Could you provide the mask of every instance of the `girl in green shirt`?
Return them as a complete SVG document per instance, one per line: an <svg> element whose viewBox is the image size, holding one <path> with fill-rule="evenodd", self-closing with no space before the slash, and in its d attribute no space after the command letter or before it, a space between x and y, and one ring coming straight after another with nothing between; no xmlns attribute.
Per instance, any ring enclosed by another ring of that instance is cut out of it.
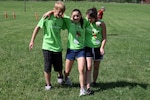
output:
<svg viewBox="0 0 150 100"><path fill-rule="evenodd" d="M86 70L85 77L86 75L85 81L86 79L87 88L91 89L90 88L91 78L92 62L93 60L94 64L93 77L93 82L95 85L98 76L100 61L102 58L104 54L104 47L106 43L106 27L104 22L99 20L98 21L97 14L97 9L95 8L90 8L92 9L88 9L86 13L86 17L87 19L90 23L86 28L85 44L86 46L85 50L86 54Z"/></svg>
<svg viewBox="0 0 150 100"><path fill-rule="evenodd" d="M69 18L64 18L65 22L67 26L68 34L68 38L67 51L66 55L65 72L65 83L69 85L73 85L72 84L69 78L69 74L72 68L73 64L75 60L76 59L77 59L78 65L79 76L80 88L80 94L79 94L80 96L85 95L86 95L86 90L84 88L84 73L85 57L85 48L84 50L85 44L85 28L84 28L86 23L85 20L83 20L81 13L79 9L75 9L72 11L71 18L67 19Z"/></svg>

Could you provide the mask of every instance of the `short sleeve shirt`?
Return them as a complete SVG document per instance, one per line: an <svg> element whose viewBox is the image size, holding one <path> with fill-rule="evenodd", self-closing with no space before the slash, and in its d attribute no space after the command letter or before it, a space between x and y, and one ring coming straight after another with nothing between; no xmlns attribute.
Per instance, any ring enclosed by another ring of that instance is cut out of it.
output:
<svg viewBox="0 0 150 100"><path fill-rule="evenodd" d="M85 40L85 44L87 47L96 48L100 47L101 46L102 38L102 28L100 25L99 27L95 25L97 24L94 23L90 23L86 28L85 34L86 32Z"/></svg>
<svg viewBox="0 0 150 100"><path fill-rule="evenodd" d="M60 35L61 29L65 29L65 27L64 22L62 18L57 18L53 16L55 15L51 15L51 17L49 18L45 18L47 19L41 18L41 19L38 24L39 27L44 29L44 35L43 40L42 49L51 51L56 52L61 52L62 50L61 36Z"/></svg>
<svg viewBox="0 0 150 100"><path fill-rule="evenodd" d="M85 29L84 24L82 28L80 24L81 23L73 23L70 19L70 18L65 16L64 20L66 24L66 27L68 31L68 39L67 48L75 50L82 49L85 47Z"/></svg>

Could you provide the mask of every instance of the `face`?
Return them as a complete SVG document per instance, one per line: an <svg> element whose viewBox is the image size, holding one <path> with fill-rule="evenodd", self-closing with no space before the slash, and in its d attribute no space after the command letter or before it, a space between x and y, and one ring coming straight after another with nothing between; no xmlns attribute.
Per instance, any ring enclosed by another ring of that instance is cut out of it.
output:
<svg viewBox="0 0 150 100"><path fill-rule="evenodd" d="M80 22L81 16L81 15L78 11L74 11L73 13L72 11L71 20L76 23L79 22Z"/></svg>
<svg viewBox="0 0 150 100"><path fill-rule="evenodd" d="M102 11L104 12L105 10L103 7Z"/></svg>
<svg viewBox="0 0 150 100"><path fill-rule="evenodd" d="M89 17L91 16L87 15L88 21L91 23L93 23L97 20L93 17Z"/></svg>
<svg viewBox="0 0 150 100"><path fill-rule="evenodd" d="M54 12L54 16L58 18L64 17L63 16L63 11L61 9L57 9L57 11L55 8Z"/></svg>

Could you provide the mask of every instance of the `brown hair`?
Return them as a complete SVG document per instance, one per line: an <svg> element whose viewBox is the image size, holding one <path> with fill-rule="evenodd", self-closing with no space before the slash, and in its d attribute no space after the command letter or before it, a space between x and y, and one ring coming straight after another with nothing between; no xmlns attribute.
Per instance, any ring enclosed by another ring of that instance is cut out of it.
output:
<svg viewBox="0 0 150 100"><path fill-rule="evenodd" d="M79 13L81 16L80 22L81 26L82 29L83 27L83 23L84 25L82 14L80 10L79 9L75 9L71 12L73 13L75 11L79 12Z"/></svg>
<svg viewBox="0 0 150 100"><path fill-rule="evenodd" d="M87 10L86 14L89 15L89 16L94 18L97 19L97 10L94 6L93 8Z"/></svg>

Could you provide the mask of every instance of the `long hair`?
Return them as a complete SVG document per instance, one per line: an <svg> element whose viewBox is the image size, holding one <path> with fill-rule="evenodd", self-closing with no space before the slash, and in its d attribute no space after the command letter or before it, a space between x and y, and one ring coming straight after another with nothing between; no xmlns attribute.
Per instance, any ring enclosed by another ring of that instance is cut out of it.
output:
<svg viewBox="0 0 150 100"><path fill-rule="evenodd" d="M87 10L86 15L90 15L88 16L95 18L97 21L97 10L94 6L93 8Z"/></svg>

